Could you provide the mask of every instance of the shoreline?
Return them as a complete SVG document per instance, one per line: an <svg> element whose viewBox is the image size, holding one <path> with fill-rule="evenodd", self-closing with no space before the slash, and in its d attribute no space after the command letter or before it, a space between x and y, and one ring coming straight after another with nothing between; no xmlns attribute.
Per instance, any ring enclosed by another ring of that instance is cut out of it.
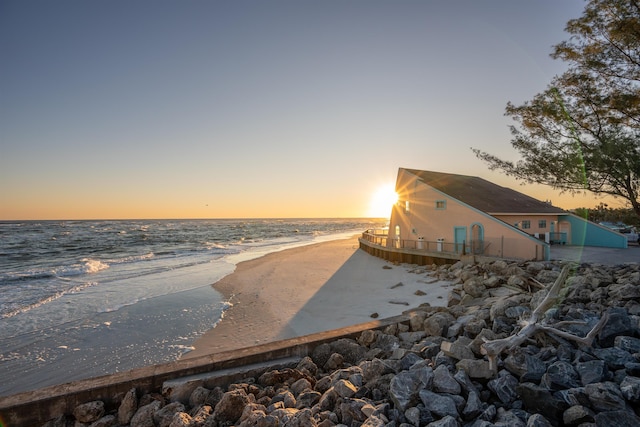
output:
<svg viewBox="0 0 640 427"><path fill-rule="evenodd" d="M218 324L193 342L194 350L182 355L183 359L252 346L371 321L374 314L379 318L391 317L424 303L445 307L451 283L440 281L433 283L423 270L410 265L396 265L370 255L359 249L357 235L351 238L318 243L271 253L258 258L238 263L235 271L211 286L218 291L232 304Z"/></svg>

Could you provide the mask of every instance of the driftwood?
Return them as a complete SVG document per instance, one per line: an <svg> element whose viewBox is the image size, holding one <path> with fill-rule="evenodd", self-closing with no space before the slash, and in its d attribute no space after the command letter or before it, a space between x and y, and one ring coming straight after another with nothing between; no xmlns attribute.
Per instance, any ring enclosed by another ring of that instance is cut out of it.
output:
<svg viewBox="0 0 640 427"><path fill-rule="evenodd" d="M481 353L488 357L489 363L494 375L497 374L497 357L502 353L513 349L521 345L536 333L542 332L564 338L586 346L591 346L594 339L606 322L608 316L605 312L599 321L586 336L582 337L560 330L555 327L545 325L540 322L546 311L555 305L560 297L560 292L573 266L572 264L567 264L555 282L550 288L546 296L531 314L529 318L522 321L522 327L517 333L505 338L485 341L481 346ZM565 322L559 322L555 326L561 326Z"/></svg>

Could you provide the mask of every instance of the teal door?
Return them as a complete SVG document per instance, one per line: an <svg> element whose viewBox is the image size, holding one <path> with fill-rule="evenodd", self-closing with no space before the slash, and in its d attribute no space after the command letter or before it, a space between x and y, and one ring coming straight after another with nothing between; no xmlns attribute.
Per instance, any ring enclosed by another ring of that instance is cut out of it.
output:
<svg viewBox="0 0 640 427"><path fill-rule="evenodd" d="M460 253L464 252L464 246L466 242L467 238L467 227L454 227L454 242L455 252Z"/></svg>

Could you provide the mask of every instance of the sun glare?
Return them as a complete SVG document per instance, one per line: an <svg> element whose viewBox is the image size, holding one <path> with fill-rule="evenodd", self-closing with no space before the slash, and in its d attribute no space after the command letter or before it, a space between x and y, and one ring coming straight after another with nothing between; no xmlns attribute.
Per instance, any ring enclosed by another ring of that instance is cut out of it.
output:
<svg viewBox="0 0 640 427"><path fill-rule="evenodd" d="M391 207L398 201L398 196L392 184L388 184L378 188L372 197L369 210L369 216L376 218L389 218L391 213Z"/></svg>

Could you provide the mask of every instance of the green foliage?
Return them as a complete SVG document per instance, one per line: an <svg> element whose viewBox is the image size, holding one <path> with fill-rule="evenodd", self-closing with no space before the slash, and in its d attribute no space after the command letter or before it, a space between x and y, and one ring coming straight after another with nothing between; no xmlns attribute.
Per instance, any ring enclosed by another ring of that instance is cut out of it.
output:
<svg viewBox="0 0 640 427"><path fill-rule="evenodd" d="M474 148L476 156L486 162L491 170L498 170L525 182L543 184L571 193L587 191L615 196L629 201L636 215L640 216L639 186L640 178L640 5L634 0L590 0L580 18L569 21L565 30L571 35L570 39L555 46L551 57L568 62L568 71L554 78L546 90L521 105L507 104L506 115L512 117L517 124L510 127L512 135L511 144L522 159L514 163Z"/></svg>
<svg viewBox="0 0 640 427"><path fill-rule="evenodd" d="M640 217L630 208L610 208L606 203L601 203L596 207L591 209L587 208L578 208L574 210L575 214L596 223L603 222L616 223L620 223L640 228Z"/></svg>

